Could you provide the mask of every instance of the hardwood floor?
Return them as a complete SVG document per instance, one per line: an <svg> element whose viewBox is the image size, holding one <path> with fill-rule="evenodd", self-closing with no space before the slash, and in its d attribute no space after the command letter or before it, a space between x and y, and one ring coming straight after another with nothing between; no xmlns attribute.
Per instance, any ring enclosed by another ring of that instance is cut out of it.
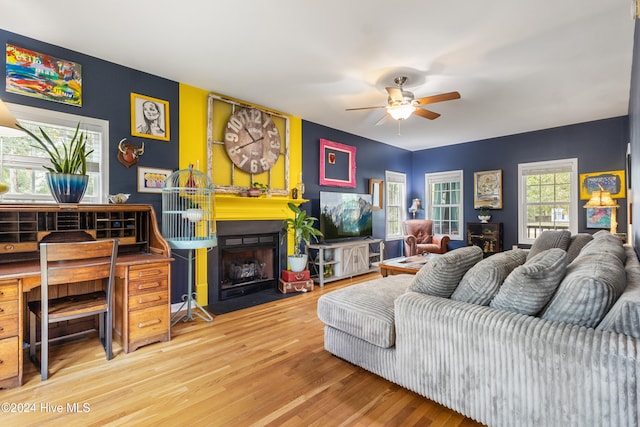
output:
<svg viewBox="0 0 640 427"><path fill-rule="evenodd" d="M107 361L97 338L54 346L50 350L50 379L42 383L36 369L25 356L24 386L0 391L1 425L41 426L46 425L103 425L170 426L196 424L217 426L479 426L474 421L333 356L323 349L323 325L316 316L316 301L322 293L374 277L370 275L327 285L322 291L317 285L314 291L271 303L217 316L211 324L200 320L176 325L172 330L172 341L143 347L132 353L123 354L116 344L114 360Z"/></svg>

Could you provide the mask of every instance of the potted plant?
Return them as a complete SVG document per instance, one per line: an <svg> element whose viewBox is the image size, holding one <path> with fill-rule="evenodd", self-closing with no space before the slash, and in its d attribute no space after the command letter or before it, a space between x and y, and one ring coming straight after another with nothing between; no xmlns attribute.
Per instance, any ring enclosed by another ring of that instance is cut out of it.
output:
<svg viewBox="0 0 640 427"><path fill-rule="evenodd" d="M94 150L87 149L85 133L79 131L80 123L78 123L73 137L70 142L61 144L61 148L57 146L45 131L40 127L41 137L18 124L17 126L34 139L39 144L32 146L47 153L52 166L43 166L48 170L47 181L53 196L58 203L78 203L84 195L88 184L87 165L87 158Z"/></svg>
<svg viewBox="0 0 640 427"><path fill-rule="evenodd" d="M261 195L269 195L269 187L267 184L263 184L259 182L253 182L250 187L248 191L249 196L254 197L258 197Z"/></svg>
<svg viewBox="0 0 640 427"><path fill-rule="evenodd" d="M317 219L316 217L307 216L306 211L302 210L294 204L289 202L288 207L294 213L294 217L285 219L283 223L283 230L284 232L283 239L286 238L288 232L293 231L294 241L294 254L288 256L289 267L291 271L303 271L307 264L307 254L301 253L301 245L303 241L307 244L311 244L311 239L317 240L317 238L323 236L322 232L312 226Z"/></svg>
<svg viewBox="0 0 640 427"><path fill-rule="evenodd" d="M479 209L478 217L482 223L487 223L491 218L490 211L490 207L488 206L481 206Z"/></svg>

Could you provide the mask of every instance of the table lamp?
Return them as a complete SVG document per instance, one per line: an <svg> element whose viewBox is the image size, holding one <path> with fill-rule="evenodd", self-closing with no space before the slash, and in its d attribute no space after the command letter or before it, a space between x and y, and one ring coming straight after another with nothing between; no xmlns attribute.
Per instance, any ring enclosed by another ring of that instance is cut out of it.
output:
<svg viewBox="0 0 640 427"><path fill-rule="evenodd" d="M583 206L586 208L611 208L610 231L613 235L617 233L617 209L619 206L615 200L611 196L611 192L604 190L602 186L600 186L600 190L593 191L590 200Z"/></svg>
<svg viewBox="0 0 640 427"><path fill-rule="evenodd" d="M419 199L417 198L416 198L412 200L412 204L409 209L409 212L412 213L412 216L415 220L416 213L419 208L420 208L421 204Z"/></svg>

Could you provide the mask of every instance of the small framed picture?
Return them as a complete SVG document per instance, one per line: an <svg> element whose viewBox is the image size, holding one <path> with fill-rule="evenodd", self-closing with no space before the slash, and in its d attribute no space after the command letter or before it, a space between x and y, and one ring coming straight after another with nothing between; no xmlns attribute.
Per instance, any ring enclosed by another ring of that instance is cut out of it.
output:
<svg viewBox="0 0 640 427"><path fill-rule="evenodd" d="M492 170L488 171L474 172L474 208L478 209L482 207L487 207L493 209L502 209L503 205L502 198L502 170Z"/></svg>
<svg viewBox="0 0 640 427"><path fill-rule="evenodd" d="M149 193L161 193L168 177L173 171L170 169L165 169L142 167L138 167L138 192Z"/></svg>
<svg viewBox="0 0 640 427"><path fill-rule="evenodd" d="M612 208L608 207L599 207L597 208L587 208L586 211L587 219L586 224L586 228L611 228L611 222Z"/></svg>
<svg viewBox="0 0 640 427"><path fill-rule="evenodd" d="M131 135L141 137L166 141L170 141L169 102L162 100L134 93L131 93Z"/></svg>

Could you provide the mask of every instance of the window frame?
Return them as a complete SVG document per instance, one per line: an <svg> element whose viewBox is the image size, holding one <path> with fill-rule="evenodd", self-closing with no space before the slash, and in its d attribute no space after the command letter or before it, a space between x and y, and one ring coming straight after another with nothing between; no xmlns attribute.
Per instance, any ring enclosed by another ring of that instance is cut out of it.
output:
<svg viewBox="0 0 640 427"><path fill-rule="evenodd" d="M101 119L39 108L18 104L5 103L8 108L17 120L32 121L75 129L80 122L80 129L102 134L100 149L100 158L98 162L87 163L87 172L98 172L101 182L96 186L97 194L93 197L86 197L80 202L87 204L95 203L99 204L106 203L109 191L109 121ZM39 167L50 164L49 159L43 154L42 158L36 158L29 156L9 156L10 162L4 158L0 159L0 168L4 163L18 166ZM22 196L18 194L4 199L14 203L39 203L56 202L51 193L46 196L36 195Z"/></svg>
<svg viewBox="0 0 640 427"><path fill-rule="evenodd" d="M464 221L464 170L452 170L450 171L446 171L429 173L425 173L424 177L425 195L425 218L433 220L433 207L431 189L431 184L452 182L457 178L460 185L460 196L459 203L455 205L458 206L459 211L458 226L459 234L447 234L451 240L461 241L465 240ZM455 206L451 204L449 206Z"/></svg>
<svg viewBox="0 0 640 427"><path fill-rule="evenodd" d="M403 238L402 222L406 219L406 211L407 179L405 173L390 171L386 170L385 173L385 191L386 195L384 199L385 213L385 240L389 241L396 240L402 240ZM399 197L400 201L400 205L390 204L391 199L390 185L401 184L401 193ZM389 226L391 214L390 209L398 209L398 222L397 224L399 232L398 234L392 234Z"/></svg>
<svg viewBox="0 0 640 427"><path fill-rule="evenodd" d="M578 232L578 167L578 158L561 159L535 162L522 163L518 164L518 244L533 244L535 238L529 238L527 231L527 218L525 180L524 181L525 172L533 170L537 170L567 168L570 175L569 220L569 230L573 235Z"/></svg>

